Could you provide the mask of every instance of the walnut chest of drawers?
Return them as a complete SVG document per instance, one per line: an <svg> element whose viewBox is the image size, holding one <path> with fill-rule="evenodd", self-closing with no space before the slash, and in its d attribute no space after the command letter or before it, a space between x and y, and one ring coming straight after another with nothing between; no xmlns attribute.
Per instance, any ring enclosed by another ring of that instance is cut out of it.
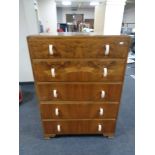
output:
<svg viewBox="0 0 155 155"><path fill-rule="evenodd" d="M40 103L40 110L42 123L44 131L44 135L46 138L56 136L54 135L73 134L102 134L109 137L114 135L119 108L125 71L128 52L130 44L130 38L127 36L113 36L91 35L39 35L27 36L28 45L31 59L36 90Z"/></svg>

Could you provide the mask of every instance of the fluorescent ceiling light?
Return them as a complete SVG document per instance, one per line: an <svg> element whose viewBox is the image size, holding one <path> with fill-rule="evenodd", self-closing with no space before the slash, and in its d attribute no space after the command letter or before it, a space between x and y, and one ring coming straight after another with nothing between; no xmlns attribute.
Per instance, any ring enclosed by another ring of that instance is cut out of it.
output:
<svg viewBox="0 0 155 155"><path fill-rule="evenodd" d="M99 5L99 2L95 1L93 1L89 3L91 4L89 5L94 6Z"/></svg>
<svg viewBox="0 0 155 155"><path fill-rule="evenodd" d="M67 6L71 5L71 1L62 1L62 5L66 5Z"/></svg>

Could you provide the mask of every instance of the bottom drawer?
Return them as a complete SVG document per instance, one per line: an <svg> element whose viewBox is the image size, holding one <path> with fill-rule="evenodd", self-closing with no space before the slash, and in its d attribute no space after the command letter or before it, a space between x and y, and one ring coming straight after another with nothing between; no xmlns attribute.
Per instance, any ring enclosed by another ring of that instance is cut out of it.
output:
<svg viewBox="0 0 155 155"><path fill-rule="evenodd" d="M55 134L98 134L113 135L113 134L115 130L115 122L117 121L110 119L112 120L99 120L95 119L97 120L43 120L43 124L45 136Z"/></svg>

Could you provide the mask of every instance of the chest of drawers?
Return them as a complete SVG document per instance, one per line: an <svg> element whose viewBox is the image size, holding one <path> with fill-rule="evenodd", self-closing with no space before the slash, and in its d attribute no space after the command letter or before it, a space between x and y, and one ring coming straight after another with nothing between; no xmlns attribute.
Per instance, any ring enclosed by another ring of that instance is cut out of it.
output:
<svg viewBox="0 0 155 155"><path fill-rule="evenodd" d="M126 36L122 36L82 35L34 35L27 37L28 44L31 60L37 95L40 102L40 110L42 123L44 131L44 135L46 138L56 136L54 135L73 134L102 134L110 137L114 135L118 112L119 110L121 95L128 52L130 44L130 38Z"/></svg>

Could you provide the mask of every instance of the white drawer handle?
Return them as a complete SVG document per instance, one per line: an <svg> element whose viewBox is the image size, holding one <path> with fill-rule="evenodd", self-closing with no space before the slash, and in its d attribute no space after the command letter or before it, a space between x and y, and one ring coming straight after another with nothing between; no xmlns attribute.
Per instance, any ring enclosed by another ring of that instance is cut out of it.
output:
<svg viewBox="0 0 155 155"><path fill-rule="evenodd" d="M106 77L108 73L108 69L106 68L104 68L103 71L103 76Z"/></svg>
<svg viewBox="0 0 155 155"><path fill-rule="evenodd" d="M101 98L104 98L105 96L105 91L103 89L101 92Z"/></svg>
<svg viewBox="0 0 155 155"><path fill-rule="evenodd" d="M58 97L57 90L53 90L53 94L54 98L57 98Z"/></svg>
<svg viewBox="0 0 155 155"><path fill-rule="evenodd" d="M98 124L98 131L102 131L102 125L100 124Z"/></svg>
<svg viewBox="0 0 155 155"><path fill-rule="evenodd" d="M61 129L60 125L57 125L57 131L60 132L61 130Z"/></svg>
<svg viewBox="0 0 155 155"><path fill-rule="evenodd" d="M49 46L49 54L52 55L54 54L53 49L53 45L51 43Z"/></svg>
<svg viewBox="0 0 155 155"><path fill-rule="evenodd" d="M102 109L101 107L99 113L101 117L104 113L103 107Z"/></svg>
<svg viewBox="0 0 155 155"><path fill-rule="evenodd" d="M109 55L110 46L111 45L107 44L105 46L105 53L103 54L108 55Z"/></svg>
<svg viewBox="0 0 155 155"><path fill-rule="evenodd" d="M124 45L124 42L123 41L118 43L121 45Z"/></svg>
<svg viewBox="0 0 155 155"><path fill-rule="evenodd" d="M57 108L55 108L55 115L58 116L59 114L59 109Z"/></svg>
<svg viewBox="0 0 155 155"><path fill-rule="evenodd" d="M51 73L52 77L55 77L55 68L51 68Z"/></svg>

